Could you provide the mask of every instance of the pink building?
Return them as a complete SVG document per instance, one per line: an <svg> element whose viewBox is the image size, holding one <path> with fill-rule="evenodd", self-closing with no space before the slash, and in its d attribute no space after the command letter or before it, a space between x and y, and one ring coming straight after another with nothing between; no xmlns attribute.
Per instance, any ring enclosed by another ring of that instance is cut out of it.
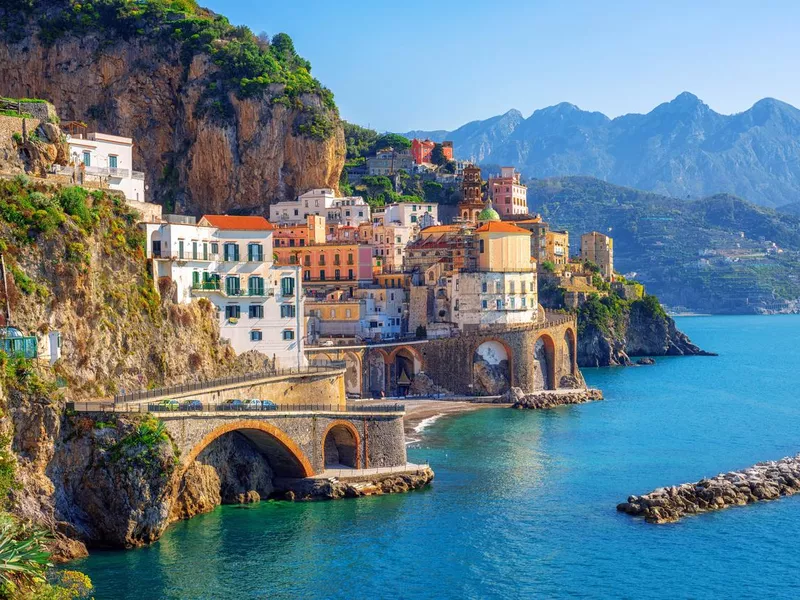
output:
<svg viewBox="0 0 800 600"><path fill-rule="evenodd" d="M521 183L520 174L512 167L502 167L500 177L490 177L488 181L488 188L495 210L499 213L501 217L509 215L522 214L528 214L527 197L527 187Z"/></svg>

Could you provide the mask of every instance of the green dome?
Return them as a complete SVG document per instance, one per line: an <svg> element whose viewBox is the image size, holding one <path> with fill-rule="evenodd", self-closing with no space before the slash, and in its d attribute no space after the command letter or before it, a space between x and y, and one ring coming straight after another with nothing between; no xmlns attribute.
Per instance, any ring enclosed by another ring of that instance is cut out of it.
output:
<svg viewBox="0 0 800 600"><path fill-rule="evenodd" d="M501 219L499 213L493 209L490 205L479 213L476 219L481 222L490 221L500 221Z"/></svg>

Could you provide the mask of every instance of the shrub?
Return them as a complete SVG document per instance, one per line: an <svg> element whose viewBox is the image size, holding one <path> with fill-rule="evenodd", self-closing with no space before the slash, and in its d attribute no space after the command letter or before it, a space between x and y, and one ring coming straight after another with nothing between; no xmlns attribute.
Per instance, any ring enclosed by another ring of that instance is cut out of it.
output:
<svg viewBox="0 0 800 600"><path fill-rule="evenodd" d="M17 144L22 144L23 140L22 136L20 132L16 132L12 133L12 140Z"/></svg>

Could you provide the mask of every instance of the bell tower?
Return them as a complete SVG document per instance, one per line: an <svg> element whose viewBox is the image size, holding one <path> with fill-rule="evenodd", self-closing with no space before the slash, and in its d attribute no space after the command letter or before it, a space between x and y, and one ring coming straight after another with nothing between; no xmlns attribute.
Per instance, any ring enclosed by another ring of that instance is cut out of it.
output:
<svg viewBox="0 0 800 600"><path fill-rule="evenodd" d="M473 164L464 168L462 187L462 199L458 206L460 218L465 221L470 221L477 224L477 216L485 207L482 196L482 189L481 169Z"/></svg>

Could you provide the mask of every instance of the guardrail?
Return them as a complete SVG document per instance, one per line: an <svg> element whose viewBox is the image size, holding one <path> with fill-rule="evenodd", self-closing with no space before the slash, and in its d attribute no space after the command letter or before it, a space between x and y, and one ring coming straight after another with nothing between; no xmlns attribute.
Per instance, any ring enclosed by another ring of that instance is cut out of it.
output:
<svg viewBox="0 0 800 600"><path fill-rule="evenodd" d="M314 365L302 368L270 369L266 371L199 382L169 386L147 390L142 390L127 394L119 394L114 396L113 400L115 404L133 402L191 392L200 392L213 388L238 384L256 380L291 375L304 375L334 371L345 368L345 361L336 361L324 366Z"/></svg>
<svg viewBox="0 0 800 600"><path fill-rule="evenodd" d="M292 413L315 412L349 413L390 414L403 413L406 406L399 404L369 405L365 406L351 404L345 405L334 404L268 405L244 402L214 403L206 403L195 400L190 400L185 402L169 401L160 403L140 404L101 402L67 402L66 407L68 411L83 412L116 413L120 414L131 413L175 413L179 412L204 413L250 413L254 412L273 413Z"/></svg>

